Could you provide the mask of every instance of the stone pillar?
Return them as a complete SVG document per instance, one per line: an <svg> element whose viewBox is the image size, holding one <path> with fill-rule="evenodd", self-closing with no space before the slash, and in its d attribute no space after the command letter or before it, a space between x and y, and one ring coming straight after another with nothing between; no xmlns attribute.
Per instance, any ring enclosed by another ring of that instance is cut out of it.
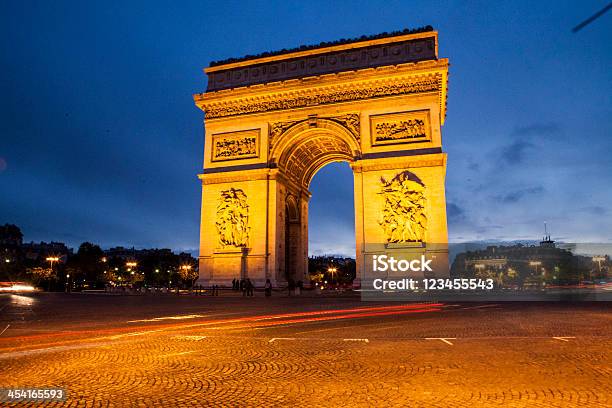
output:
<svg viewBox="0 0 612 408"><path fill-rule="evenodd" d="M352 165L355 183L355 219L357 259L357 276L372 276L372 257L383 255L392 256L398 259L418 259L423 254L428 259L432 259L433 273L402 273L398 276L415 278L448 276L448 240L444 186L446 163L446 155L442 153L433 154L361 160ZM423 209L419 211L415 210L415 214L423 214L420 223L410 221L405 214L411 214L412 205ZM387 199L391 204L385 205ZM367 285L367 281L360 284Z"/></svg>

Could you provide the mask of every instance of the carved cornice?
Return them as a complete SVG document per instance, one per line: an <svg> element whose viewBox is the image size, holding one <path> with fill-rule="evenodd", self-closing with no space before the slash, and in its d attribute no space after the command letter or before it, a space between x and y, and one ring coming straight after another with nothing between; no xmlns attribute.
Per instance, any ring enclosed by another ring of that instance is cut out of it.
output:
<svg viewBox="0 0 612 408"><path fill-rule="evenodd" d="M205 98L198 98L199 105L205 112L206 119L291 109L372 98L430 92L437 92L442 90L443 75L439 73L431 73L424 75L417 75L408 77L358 83L350 83L334 86L314 88L307 90L291 91L257 97L258 96L216 102L206 103Z"/></svg>
<svg viewBox="0 0 612 408"><path fill-rule="evenodd" d="M318 50L316 54L307 56L287 55L285 60L261 62L255 61L251 65L234 67L231 65L214 69L207 69L208 81L208 92L251 85L304 77L368 68L393 65L410 62L428 60L435 60L437 56L437 36L435 32L430 32L427 36L423 34L415 36L409 36L403 40L385 44L372 44L366 41L352 44L350 48L336 51L325 49Z"/></svg>
<svg viewBox="0 0 612 408"><path fill-rule="evenodd" d="M429 167L437 167L446 165L446 153L438 153L436 154L430 154L379 159L373 159L359 160L350 164L354 172L358 173L370 171L402 169L410 168Z"/></svg>

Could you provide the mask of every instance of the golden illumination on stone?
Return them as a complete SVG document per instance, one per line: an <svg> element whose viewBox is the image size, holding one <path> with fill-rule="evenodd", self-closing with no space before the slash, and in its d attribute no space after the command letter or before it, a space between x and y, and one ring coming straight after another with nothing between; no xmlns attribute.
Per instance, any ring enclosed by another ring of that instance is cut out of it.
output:
<svg viewBox="0 0 612 408"><path fill-rule="evenodd" d="M430 126L429 111L418 111L414 112L406 112L394 114L371 116L371 125L373 137L373 145L403 143L410 143L429 140L431 132L429 126Z"/></svg>
<svg viewBox="0 0 612 408"><path fill-rule="evenodd" d="M309 185L317 171L331 162L349 162L354 174L356 256L358 279L366 270L368 256L386 253L400 256L402 251L430 255L445 269L447 239L445 190L446 154L442 152L441 126L445 117L448 60L437 56L437 32L426 32L338 45L215 66L205 69L210 81L208 91L194 96L195 104L205 112L205 146L202 194L199 270L201 284L229 284L233 278L248 277L258 286L270 279L273 285L284 285L289 280L308 282L308 219ZM320 67L307 68L299 75L289 72L300 59L325 64ZM355 59L353 64L364 68L340 69L337 58L342 55ZM383 57L388 63L372 63ZM263 80L261 75L278 80Z"/></svg>
<svg viewBox="0 0 612 408"><path fill-rule="evenodd" d="M253 158L258 156L259 134L259 129L255 130L217 134L213 135L212 152L212 161L219 161L237 159Z"/></svg>
<svg viewBox="0 0 612 408"><path fill-rule="evenodd" d="M248 222L248 211L247 198L244 192L239 189L230 188L229 190L222 191L217 210L217 217L216 224L220 245L225 246L246 247L248 242L248 235L249 231Z"/></svg>
<svg viewBox="0 0 612 408"><path fill-rule="evenodd" d="M409 172L407 171L398 174L390 182L381 177L382 189L381 194L384 200L383 217L379 223L384 229L387 242L393 243L414 242L423 242L425 239L425 232L427 228L427 218L425 214L426 203L425 190L425 186Z"/></svg>

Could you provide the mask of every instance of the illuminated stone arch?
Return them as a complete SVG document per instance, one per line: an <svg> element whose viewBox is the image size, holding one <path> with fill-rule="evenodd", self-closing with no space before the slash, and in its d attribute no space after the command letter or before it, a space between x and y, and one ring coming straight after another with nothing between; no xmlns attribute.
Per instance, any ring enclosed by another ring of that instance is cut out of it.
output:
<svg viewBox="0 0 612 408"><path fill-rule="evenodd" d="M441 128L446 112L448 61L438 57L437 34L434 30L381 37L216 64L205 69L208 79L207 91L194 96L196 104L205 114L204 170L201 175L202 197L199 268L200 283L228 285L235 278L249 278L257 285L263 285L268 278L275 286L284 286L291 280L308 282L308 220L309 186L315 174L328 163L342 161L350 163L354 176L356 260L358 277L367 272L369 257L375 254L433 254L442 262L445 258L444 250L433 249L432 243L446 243L447 237L444 182L447 156L442 150ZM239 191L240 201L226 199L220 210L217 204L228 192ZM414 186L403 178L407 171L422 181L422 188ZM230 238L218 235L230 231Z"/></svg>
<svg viewBox="0 0 612 408"><path fill-rule="evenodd" d="M313 118L299 122L292 126L284 132L275 140L270 152L269 160L272 165L277 167L294 182L302 188L307 189L316 172L328 163L342 161L353 162L361 156L360 147L356 136L349 131L346 127L330 119L322 119Z"/></svg>

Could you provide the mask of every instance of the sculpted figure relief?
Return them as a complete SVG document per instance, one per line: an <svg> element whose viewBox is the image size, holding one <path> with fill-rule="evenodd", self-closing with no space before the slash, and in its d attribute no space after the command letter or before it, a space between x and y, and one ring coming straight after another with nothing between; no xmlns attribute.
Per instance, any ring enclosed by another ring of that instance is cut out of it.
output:
<svg viewBox="0 0 612 408"><path fill-rule="evenodd" d="M242 190L231 188L222 192L217 209L217 217L216 224L220 245L225 246L247 247L249 230L248 223L248 208L246 195Z"/></svg>
<svg viewBox="0 0 612 408"><path fill-rule="evenodd" d="M216 140L214 149L215 155L215 159L224 158L228 158L244 156L248 155L249 156L257 155L256 141L257 141L255 137L244 137L246 138L239 139L231 138Z"/></svg>
<svg viewBox="0 0 612 408"><path fill-rule="evenodd" d="M380 123L376 125L376 140L381 141L402 139L415 138L423 138L427 136L425 124L423 120L417 119L404 120L404 121L386 123Z"/></svg>
<svg viewBox="0 0 612 408"><path fill-rule="evenodd" d="M386 181L383 177L381 180L383 186L381 193L384 199L383 216L379 223L383 227L388 243L416 242L424 242L427 225L427 218L425 214L426 199L424 194L425 188L423 184L411 173L406 171L396 175L392 180Z"/></svg>

